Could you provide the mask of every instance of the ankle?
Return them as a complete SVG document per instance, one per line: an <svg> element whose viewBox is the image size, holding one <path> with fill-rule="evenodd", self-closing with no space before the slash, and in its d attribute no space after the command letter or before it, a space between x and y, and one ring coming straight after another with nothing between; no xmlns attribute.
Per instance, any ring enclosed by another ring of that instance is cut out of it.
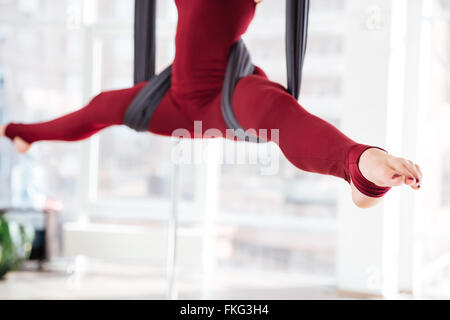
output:
<svg viewBox="0 0 450 320"><path fill-rule="evenodd" d="M380 197L376 198L367 196L359 191L353 183L353 181L350 182L352 195L352 200L356 206L362 209L370 208L376 205L381 201Z"/></svg>
<svg viewBox="0 0 450 320"><path fill-rule="evenodd" d="M385 185L377 178L381 175L376 171L383 168L382 163L386 152L379 148L366 145L357 145L350 149L348 159L348 166L349 174L354 185L358 190L360 192L368 197L377 198L384 196L391 188Z"/></svg>
<svg viewBox="0 0 450 320"><path fill-rule="evenodd" d="M382 182L377 178L377 174L376 169L381 167L383 165L383 161L387 153L386 151L378 148L370 147L361 153L358 163L358 168L362 175L368 180L377 185L382 186Z"/></svg>

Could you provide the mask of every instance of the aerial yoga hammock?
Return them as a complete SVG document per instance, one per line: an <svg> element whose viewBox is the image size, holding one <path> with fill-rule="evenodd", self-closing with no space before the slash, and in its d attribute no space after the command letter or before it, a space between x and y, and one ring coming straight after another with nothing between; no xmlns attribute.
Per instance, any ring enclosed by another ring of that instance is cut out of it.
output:
<svg viewBox="0 0 450 320"><path fill-rule="evenodd" d="M271 140L270 129L279 129L278 145L289 161L298 168L306 171L337 176L353 184L360 193L372 198L382 197L391 187L379 186L365 178L358 167L358 162L363 152L370 148L380 148L357 143L349 138L332 125L306 111L297 101L300 92L301 76L306 47L309 0L286 0L286 62L288 81L287 89L277 83L269 81L263 70L253 64L242 38L254 16L256 3L252 0L175 0L178 11L178 21L175 41L176 49L174 62L155 77L155 0L136 0L135 39L135 85L130 88L99 93L85 108L54 120L35 124L10 123L6 128L6 135L12 139L19 137L29 144L43 140L77 141L88 137L109 126L124 124L138 131L149 131L156 134L170 136L177 129L185 129L195 137L194 122L201 121L203 133L212 128L220 130L225 138L227 129L233 129L238 139L258 142ZM261 140L247 129L267 130L268 135ZM409 174L415 177L418 184L418 174Z"/></svg>

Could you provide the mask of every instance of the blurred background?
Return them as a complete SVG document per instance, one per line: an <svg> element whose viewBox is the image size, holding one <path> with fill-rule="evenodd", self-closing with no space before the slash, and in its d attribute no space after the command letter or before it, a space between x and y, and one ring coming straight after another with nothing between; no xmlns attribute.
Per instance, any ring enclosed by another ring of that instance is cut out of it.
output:
<svg viewBox="0 0 450 320"><path fill-rule="evenodd" d="M306 109L332 123L358 142L379 145L420 164L425 177L422 190L415 192L405 188L391 191L382 205L362 211L352 205L347 183L334 178L299 171L280 155L280 169L277 175L261 176L258 165L222 165L217 151L229 143L218 139L206 143L208 163L174 167L171 161L172 139L132 131L124 127L109 128L87 141L72 143L37 143L27 155L17 155L7 139L0 140L0 213L12 234L15 227L22 226L22 242L16 242L31 258L7 273L0 283L0 299L110 299L218 298L231 299L302 299L450 297L450 2L446 0L311 0L309 35L300 102ZM133 80L133 0L0 0L0 123L42 121L79 109L100 91L129 87ZM257 10L256 16L244 38L256 64L262 67L272 80L285 84L284 32L285 24L285 1L264 0ZM157 71L172 62L177 14L174 1L157 0ZM173 248L170 235L174 202L178 209L176 262L170 259ZM35 230L32 245L26 235L30 226ZM179 194L173 194L173 183L179 184Z"/></svg>

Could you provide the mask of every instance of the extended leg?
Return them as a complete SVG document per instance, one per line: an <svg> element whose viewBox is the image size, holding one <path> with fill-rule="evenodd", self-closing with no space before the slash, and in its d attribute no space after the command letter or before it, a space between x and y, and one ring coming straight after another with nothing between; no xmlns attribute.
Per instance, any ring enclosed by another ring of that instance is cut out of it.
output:
<svg viewBox="0 0 450 320"><path fill-rule="evenodd" d="M233 99L233 106L237 119L245 129L279 129L279 144L280 148L289 161L302 170L341 177L356 187L357 192L354 196L354 200L360 196L370 198L380 197L388 191L389 187L405 183L418 188L421 175L419 167L403 159L394 157L381 150L372 148L358 143L349 138L332 125L308 112L278 84L268 81L264 76L252 75L240 80L236 87ZM366 206L364 202L359 205Z"/></svg>
<svg viewBox="0 0 450 320"><path fill-rule="evenodd" d="M44 140L63 141L76 141L88 138L100 130L109 126L122 124L125 110L136 95L146 83L141 83L131 88L102 92L91 100L84 108L56 119L50 121L33 124L12 123L6 126L5 135L11 139L20 138L27 143L31 144L35 142Z"/></svg>
<svg viewBox="0 0 450 320"><path fill-rule="evenodd" d="M313 115L300 106L295 99L284 90L282 86L259 76L249 76L239 81L234 94L233 105L236 116L241 125L246 129L250 128L259 129L279 129L279 146L289 161L302 170L340 177L348 181L349 177L346 165L347 155L350 149L358 144L346 136L329 123Z"/></svg>

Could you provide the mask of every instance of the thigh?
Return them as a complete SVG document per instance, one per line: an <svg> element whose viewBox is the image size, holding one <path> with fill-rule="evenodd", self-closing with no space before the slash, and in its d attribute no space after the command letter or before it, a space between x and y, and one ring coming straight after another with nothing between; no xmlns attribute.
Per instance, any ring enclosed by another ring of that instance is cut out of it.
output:
<svg viewBox="0 0 450 320"><path fill-rule="evenodd" d="M233 97L233 110L237 120L245 130L254 129L254 130L263 129L267 130L280 128L286 120L290 120L306 113L306 112L286 90L283 86L275 82L271 81L264 75L251 75L241 79L236 86Z"/></svg>
<svg viewBox="0 0 450 320"><path fill-rule="evenodd" d="M346 178L345 163L348 152L356 143L330 123L310 113L304 108L280 85L260 76L253 75L244 78L239 81L233 97L233 109L240 124L246 129L266 129L270 140L277 143L288 160L297 167L307 171L333 175Z"/></svg>
<svg viewBox="0 0 450 320"><path fill-rule="evenodd" d="M179 107L174 101L171 95L171 91L169 90L160 102L151 118L149 126L149 131L156 134L167 136L171 136L173 132L178 129L186 129L189 133L193 134L194 122L188 119Z"/></svg>

